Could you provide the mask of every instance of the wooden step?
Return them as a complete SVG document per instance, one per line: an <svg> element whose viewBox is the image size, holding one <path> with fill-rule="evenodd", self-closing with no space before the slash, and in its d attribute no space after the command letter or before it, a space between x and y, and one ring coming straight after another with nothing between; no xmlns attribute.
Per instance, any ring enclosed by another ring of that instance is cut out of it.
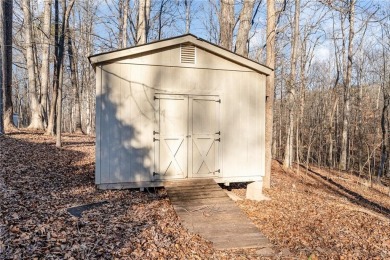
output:
<svg viewBox="0 0 390 260"><path fill-rule="evenodd" d="M216 249L262 248L271 246L268 240L248 218L213 179L186 179L184 180L166 181L164 184L169 198L179 218L184 226L191 232L197 233L213 243Z"/></svg>

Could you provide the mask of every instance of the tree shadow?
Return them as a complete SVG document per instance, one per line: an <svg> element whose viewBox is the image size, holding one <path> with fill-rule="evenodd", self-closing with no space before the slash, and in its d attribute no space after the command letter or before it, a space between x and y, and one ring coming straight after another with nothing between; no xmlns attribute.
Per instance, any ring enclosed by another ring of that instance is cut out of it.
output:
<svg viewBox="0 0 390 260"><path fill-rule="evenodd" d="M130 81L113 72L103 70L106 77L102 84L102 93L96 97L97 109L97 128L101 129L96 134L96 159L97 183L102 184L118 184L118 188L123 183L146 181L152 181L152 165L153 159L151 155L152 147L145 144L145 129L140 128L144 120L154 121L147 117L148 112L143 111L145 106L150 106L154 110L151 99L145 91L143 99L149 101L143 103L136 98L132 88L135 83L142 88L148 87L141 83ZM129 103L130 98L136 106L126 110L125 108ZM118 88L127 89L124 93L116 89ZM152 135L149 139L152 140Z"/></svg>
<svg viewBox="0 0 390 260"><path fill-rule="evenodd" d="M307 169L303 164L299 166L307 170L310 174L309 176L318 182L326 186L321 189L327 189L332 192L346 199L350 202L358 206L363 207L367 209L382 215L390 219L390 209L378 203L372 201L366 198L360 194L351 190L347 188L341 184L336 182L332 179L317 172L311 169Z"/></svg>
<svg viewBox="0 0 390 260"><path fill-rule="evenodd" d="M143 239L148 240L151 228L159 228L159 220L163 217L174 217L171 208L169 212L159 210L168 204L166 196L153 189L143 192L136 190L106 191L96 189L94 182L94 171L95 167L93 147L82 145L83 141L89 143L93 141L92 137L74 138L65 134L63 139L67 145L60 149L56 147L53 137L43 135L43 133L26 133L0 136L0 210L3 214L0 223L4 225L6 231L2 234L2 239L7 246L1 254L6 258L48 258L66 258L65 253L70 253L75 259L94 258L113 258L118 250L124 249L135 250L136 245L129 242L131 238L138 240ZM106 199L109 203L83 212L80 219L73 217L65 210L69 207L98 202ZM21 234L32 238L27 243L20 239ZM55 234L60 237L48 238L48 234ZM92 250L99 241L99 250ZM86 247L73 247L83 243ZM58 242L64 250L58 250Z"/></svg>

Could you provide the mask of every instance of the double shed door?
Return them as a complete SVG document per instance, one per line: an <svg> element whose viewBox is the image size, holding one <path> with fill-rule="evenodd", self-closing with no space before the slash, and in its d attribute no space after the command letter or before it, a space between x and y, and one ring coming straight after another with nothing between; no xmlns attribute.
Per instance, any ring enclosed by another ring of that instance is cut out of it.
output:
<svg viewBox="0 0 390 260"><path fill-rule="evenodd" d="M219 111L220 99L216 96L164 95L158 95L156 99L158 106L156 117L157 121L156 128L154 132L155 156L155 169L154 173L155 179L174 179L187 178L218 177L220 172L219 167L219 145L220 141L219 118Z"/></svg>

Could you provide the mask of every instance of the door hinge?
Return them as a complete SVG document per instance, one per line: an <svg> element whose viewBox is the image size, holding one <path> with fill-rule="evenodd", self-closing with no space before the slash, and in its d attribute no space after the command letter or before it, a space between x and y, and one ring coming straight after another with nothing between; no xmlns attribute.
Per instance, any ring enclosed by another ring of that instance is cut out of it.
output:
<svg viewBox="0 0 390 260"><path fill-rule="evenodd" d="M154 100L157 100L159 98L155 96L154 95Z"/></svg>
<svg viewBox="0 0 390 260"><path fill-rule="evenodd" d="M159 134L159 132L155 131L153 131L153 135Z"/></svg>
<svg viewBox="0 0 390 260"><path fill-rule="evenodd" d="M160 175L159 173L155 172L153 172L153 176Z"/></svg>
<svg viewBox="0 0 390 260"><path fill-rule="evenodd" d="M216 139L214 140L220 142L221 140L221 138Z"/></svg>
<svg viewBox="0 0 390 260"><path fill-rule="evenodd" d="M220 135L222 133L219 131L214 134Z"/></svg>
<svg viewBox="0 0 390 260"><path fill-rule="evenodd" d="M217 100L216 101L216 102L221 103L221 99Z"/></svg>
<svg viewBox="0 0 390 260"><path fill-rule="evenodd" d="M153 142L158 141L159 141L159 139L153 138Z"/></svg>

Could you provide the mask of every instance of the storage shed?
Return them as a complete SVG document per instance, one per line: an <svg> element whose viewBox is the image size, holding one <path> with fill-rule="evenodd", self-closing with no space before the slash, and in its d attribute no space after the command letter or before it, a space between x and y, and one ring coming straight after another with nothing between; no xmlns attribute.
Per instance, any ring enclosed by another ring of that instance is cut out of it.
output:
<svg viewBox="0 0 390 260"><path fill-rule="evenodd" d="M89 58L96 72L96 163L95 182L101 189L163 186L165 180L192 178L213 178L219 183L261 181L265 171L265 125L266 77L272 70L267 67L208 42L193 35L188 34L181 36L134 47L94 55Z"/></svg>

